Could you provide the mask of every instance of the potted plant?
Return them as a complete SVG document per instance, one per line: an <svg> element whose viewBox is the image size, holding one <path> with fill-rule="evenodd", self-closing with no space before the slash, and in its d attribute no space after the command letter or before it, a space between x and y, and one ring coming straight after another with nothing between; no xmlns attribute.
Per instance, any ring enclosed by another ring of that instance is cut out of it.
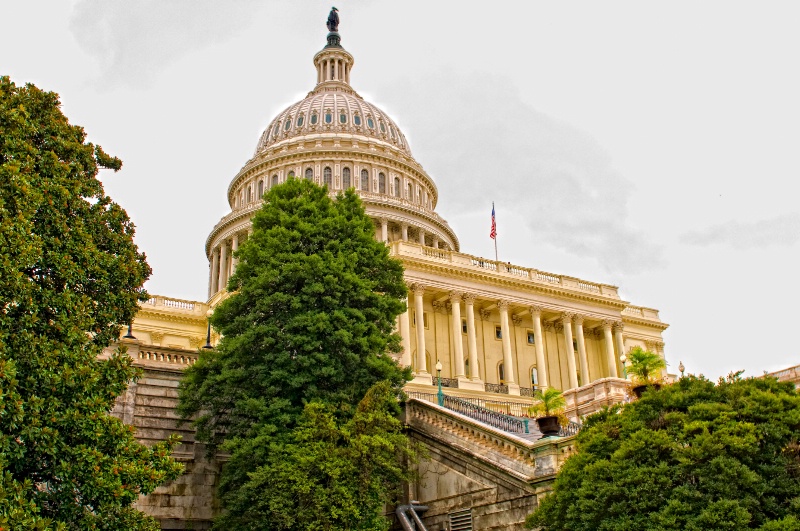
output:
<svg viewBox="0 0 800 531"><path fill-rule="evenodd" d="M548 387L544 391L538 390L534 393L535 402L528 410L530 415L535 417L540 431L544 437L557 436L560 431L560 416L566 403L561 391L552 387Z"/></svg>
<svg viewBox="0 0 800 531"><path fill-rule="evenodd" d="M636 385L631 389L638 399L648 387L660 388L661 371L666 368L666 362L662 357L655 353L645 350L640 347L634 347L628 354L627 359L629 362L627 369L627 373L633 376L633 381Z"/></svg>

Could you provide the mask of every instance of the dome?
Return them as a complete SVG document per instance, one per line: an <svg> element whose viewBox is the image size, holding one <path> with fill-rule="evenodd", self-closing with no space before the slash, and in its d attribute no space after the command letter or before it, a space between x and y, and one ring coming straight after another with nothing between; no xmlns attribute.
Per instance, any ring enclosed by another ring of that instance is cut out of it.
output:
<svg viewBox="0 0 800 531"><path fill-rule="evenodd" d="M404 135L392 119L383 111L365 100L351 89L336 87L340 90L315 90L302 100L290 106L279 114L262 133L256 149L256 155L266 149L292 139L311 134L339 134L360 136L367 140L382 142L393 146L411 157L411 153Z"/></svg>

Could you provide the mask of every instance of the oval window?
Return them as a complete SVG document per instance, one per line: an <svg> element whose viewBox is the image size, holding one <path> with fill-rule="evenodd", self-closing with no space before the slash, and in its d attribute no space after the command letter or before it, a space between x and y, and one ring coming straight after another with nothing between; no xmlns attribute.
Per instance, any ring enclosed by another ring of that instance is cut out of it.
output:
<svg viewBox="0 0 800 531"><path fill-rule="evenodd" d="M318 119L318 117L316 113L311 115L310 123L313 125L317 123Z"/></svg>
<svg viewBox="0 0 800 531"><path fill-rule="evenodd" d="M330 113L326 113L325 116L325 123L329 123L328 124L332 123L332 114Z"/></svg>
<svg viewBox="0 0 800 531"><path fill-rule="evenodd" d="M279 131L279 124L276 124L274 128L273 133L274 136L278 135Z"/></svg>
<svg viewBox="0 0 800 531"><path fill-rule="evenodd" d="M343 124L347 123L347 115L345 114L340 114L340 123Z"/></svg>
<svg viewBox="0 0 800 531"><path fill-rule="evenodd" d="M390 132L392 140L393 139L395 139L395 131L393 127L390 127Z"/></svg>
<svg viewBox="0 0 800 531"><path fill-rule="evenodd" d="M292 120L288 119L287 120L285 123L284 130L289 130L289 129L291 126L291 121Z"/></svg>
<svg viewBox="0 0 800 531"><path fill-rule="evenodd" d="M371 117L368 117L367 120L367 124L370 129L374 129L374 123Z"/></svg>
<svg viewBox="0 0 800 531"><path fill-rule="evenodd" d="M383 122L380 122L380 131L383 133L387 132L385 126Z"/></svg>
<svg viewBox="0 0 800 531"><path fill-rule="evenodd" d="M299 115L297 119L297 127L301 127L303 125L304 119L303 115Z"/></svg>
<svg viewBox="0 0 800 531"><path fill-rule="evenodd" d="M361 119L359 115L354 115L353 121L356 126L360 126L361 124Z"/></svg>

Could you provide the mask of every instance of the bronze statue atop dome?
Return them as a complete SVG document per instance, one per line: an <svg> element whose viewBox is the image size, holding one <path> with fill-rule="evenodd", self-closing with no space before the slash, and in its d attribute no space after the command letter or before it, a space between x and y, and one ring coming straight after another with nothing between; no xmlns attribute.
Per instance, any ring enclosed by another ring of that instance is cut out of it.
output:
<svg viewBox="0 0 800 531"><path fill-rule="evenodd" d="M330 32L338 32L339 18L338 14L338 10L336 7L332 7L327 20L326 26Z"/></svg>

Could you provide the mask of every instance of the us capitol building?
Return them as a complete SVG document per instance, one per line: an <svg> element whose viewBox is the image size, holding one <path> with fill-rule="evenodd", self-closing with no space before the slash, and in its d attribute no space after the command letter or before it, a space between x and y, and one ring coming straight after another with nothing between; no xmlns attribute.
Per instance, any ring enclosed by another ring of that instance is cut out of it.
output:
<svg viewBox="0 0 800 531"><path fill-rule="evenodd" d="M157 517L164 529L206 529L215 509L212 497L220 464L207 460L188 423L179 427L174 409L181 371L197 359L199 349L219 339L207 326L207 313L229 294L224 288L237 266L236 251L251 233L251 218L261 206L264 192L294 176L327 186L331 195L354 187L375 225L375 237L389 245L392 255L403 262L409 291L408 310L397 319L404 349L396 361L413 369L414 377L407 385L406 422L413 437L426 446L429 456L419 464L420 480L407 488L408 498L428 505L424 520L429 529L521 529L521 523L551 482L559 464L571 452L572 436L539 440L532 426L511 430L435 403L439 373L445 393L505 419L522 417L534 389L552 386L565 391L567 414L574 422L606 405L627 400L629 386L619 357L636 345L664 356L662 333L667 327L655 309L633 305L621 299L615 286L462 253L456 233L435 210L440 198L434 180L415 159L403 133L387 113L362 98L350 85L355 58L341 46L339 33L331 32L323 49L313 57L316 84L306 97L277 114L258 140L255 153L231 181L226 192L231 211L213 227L204 245L209 265L208 301L187 301L156 295L143 304L131 328L120 341L145 375L119 399L114 413L136 427L139 440L152 443L176 432L184 438L174 455L186 463L186 475L139 501L140 508ZM468 518L470 527L457 527Z"/></svg>

